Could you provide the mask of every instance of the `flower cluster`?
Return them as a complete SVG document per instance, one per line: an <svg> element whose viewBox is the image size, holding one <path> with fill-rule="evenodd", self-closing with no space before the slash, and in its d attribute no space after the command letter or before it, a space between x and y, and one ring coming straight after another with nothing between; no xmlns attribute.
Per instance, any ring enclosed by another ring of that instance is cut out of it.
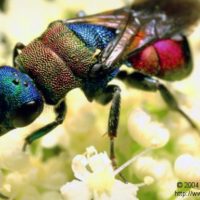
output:
<svg viewBox="0 0 200 200"><path fill-rule="evenodd" d="M151 120L151 118L147 113L140 109L137 109L131 113L128 123L129 132L130 134L136 142L142 146L147 147L151 146L153 144L158 145L158 147L162 147L163 146L168 142L169 138L169 132L165 127L164 129L163 124L156 122Z"/></svg>
<svg viewBox="0 0 200 200"><path fill-rule="evenodd" d="M139 186L146 184L150 184L153 182L153 178L149 177L145 177L144 181L145 180L144 184L139 184L125 183L121 181L116 179L116 175L122 171L127 165L136 160L137 157L135 157L116 170L114 170L111 161L106 153L98 153L94 147L89 147L86 151L85 155L78 155L73 159L72 163L72 167L74 174L77 179L70 182L66 184L61 188L61 192L66 200L71 200L75 199L77 200L81 199L88 200L92 199L97 200L118 200L122 199L133 200L137 200L137 193Z"/></svg>
<svg viewBox="0 0 200 200"><path fill-rule="evenodd" d="M55 119L51 106L46 106L41 116L32 124L24 128L14 130L0 138L0 200L5 195L11 200L80 200L116 200L120 199L129 200L136 200L175 199L174 193L177 188L177 181L199 182L200 178L200 137L180 115L168 109L158 93L147 93L129 88L122 82L114 80L122 89L121 113L118 134L115 144L116 156L118 167L113 169L110 159L105 151L109 145L109 139L105 136L108 114L111 105L103 106L96 103L89 103L81 91L77 89L70 92L67 96L68 111L66 119L63 124L41 139L29 146L26 152L22 151L24 138L35 130L42 127ZM0 65L11 65L12 53L13 46L19 41L27 44L42 33L51 21L72 17L77 11L84 10L88 15L122 6L124 0L87 0L83 1L79 0L70 1L66 0L49 1L44 0L6 0L4 8L0 7ZM199 49L199 29L190 38L194 54L195 68L191 77L181 82L172 84L175 90L171 90L171 84L167 85L177 99L181 107L196 123L200 128L200 110L199 78L200 70L198 66L200 62ZM96 146L87 148L85 154L80 154L90 145ZM125 178L126 182L121 178L120 174ZM145 149L144 153L135 154L141 152ZM151 152L146 152L153 148ZM188 98L183 93L187 94Z"/></svg>

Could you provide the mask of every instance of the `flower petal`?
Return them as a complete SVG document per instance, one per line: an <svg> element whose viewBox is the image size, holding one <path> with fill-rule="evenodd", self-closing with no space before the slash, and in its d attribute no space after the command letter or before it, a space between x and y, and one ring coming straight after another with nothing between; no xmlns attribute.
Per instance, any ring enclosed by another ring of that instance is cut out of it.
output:
<svg viewBox="0 0 200 200"><path fill-rule="evenodd" d="M63 186L62 186L60 190L62 195L63 196L65 200L88 200L92 199L92 195L87 186L82 182L76 180L72 180L74 181L67 183Z"/></svg>
<svg viewBox="0 0 200 200"><path fill-rule="evenodd" d="M133 162L134 171L137 176L137 177L141 179L142 177L149 176L153 177L154 179L158 181L162 179L163 178L167 178L167 177L172 175L172 167L169 161L164 159L158 160L151 158L153 157L148 156L144 156L139 158L138 159L134 164Z"/></svg>
<svg viewBox="0 0 200 200"><path fill-rule="evenodd" d="M169 138L170 135L168 130L161 124L150 120L151 119L149 115L147 113L140 109L133 111L130 116L128 122L128 126L129 132L132 138L143 147L154 147L158 148L162 147L168 142Z"/></svg>
<svg viewBox="0 0 200 200"><path fill-rule="evenodd" d="M96 171L100 171L104 168L108 168L112 171L113 171L110 158L108 157L107 153L103 152L105 153L100 153L89 158L88 157L88 162L90 167L93 172Z"/></svg>
<svg viewBox="0 0 200 200"><path fill-rule="evenodd" d="M120 200L124 199L131 200L138 200L138 198L136 197L138 189L139 188L135 185L130 183L124 183L118 180L116 180L114 185L112 189L112 193L110 199L111 200Z"/></svg>
<svg viewBox="0 0 200 200"><path fill-rule="evenodd" d="M85 156L81 155L78 155L74 157L72 161L72 169L74 173L74 175L77 179L81 180L85 180L88 176L90 173L87 169L86 167L88 163L87 158Z"/></svg>
<svg viewBox="0 0 200 200"><path fill-rule="evenodd" d="M191 155L187 154L182 154L184 155L179 156L175 162L175 172L176 174L181 180L193 182L199 182L200 178L200 159Z"/></svg>
<svg viewBox="0 0 200 200"><path fill-rule="evenodd" d="M95 147L93 146L89 146L91 147L86 148L86 157L89 158L87 157L92 157L94 155L98 154L98 153Z"/></svg>
<svg viewBox="0 0 200 200"><path fill-rule="evenodd" d="M111 190L115 181L114 174L112 170L111 172L109 168L104 168L100 171L96 171L93 173L91 173L87 180L87 184L91 191L93 191L93 193L109 193Z"/></svg>

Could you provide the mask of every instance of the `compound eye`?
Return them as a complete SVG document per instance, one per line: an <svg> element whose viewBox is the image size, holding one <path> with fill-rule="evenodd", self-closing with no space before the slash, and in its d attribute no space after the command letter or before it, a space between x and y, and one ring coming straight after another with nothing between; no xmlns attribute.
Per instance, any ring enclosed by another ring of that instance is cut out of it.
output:
<svg viewBox="0 0 200 200"><path fill-rule="evenodd" d="M27 125L34 121L40 114L42 112L43 108L43 102L38 100L34 100L29 102L28 102L24 104L13 113L15 114L12 114L11 119L13 123L14 127L22 127Z"/></svg>

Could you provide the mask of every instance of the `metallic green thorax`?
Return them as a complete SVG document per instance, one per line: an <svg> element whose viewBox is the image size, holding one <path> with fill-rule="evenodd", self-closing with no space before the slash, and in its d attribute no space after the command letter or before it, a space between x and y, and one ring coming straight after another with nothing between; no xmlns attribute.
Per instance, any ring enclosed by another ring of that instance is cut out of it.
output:
<svg viewBox="0 0 200 200"><path fill-rule="evenodd" d="M73 31L72 31L65 25L61 21L57 21L50 24L48 28L40 37L36 39L24 48L21 53L16 59L19 68L29 74L35 82L38 87L42 92L47 103L51 104L55 104L66 95L67 92L74 88L80 87L83 79L87 76L91 66L95 64L97 61L94 50L87 47L85 43L78 38Z"/></svg>

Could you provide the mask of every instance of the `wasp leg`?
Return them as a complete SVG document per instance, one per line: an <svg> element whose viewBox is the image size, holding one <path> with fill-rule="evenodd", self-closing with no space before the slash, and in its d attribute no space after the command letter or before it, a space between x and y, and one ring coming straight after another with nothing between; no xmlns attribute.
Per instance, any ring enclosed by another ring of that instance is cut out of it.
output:
<svg viewBox="0 0 200 200"><path fill-rule="evenodd" d="M16 67L16 64L15 60L16 58L19 54L19 50L22 50L25 46L23 43L19 42L15 45L15 46L13 50L13 66Z"/></svg>
<svg viewBox="0 0 200 200"><path fill-rule="evenodd" d="M111 100L111 106L108 121L108 128L107 132L110 139L110 158L114 167L116 167L115 155L114 146L114 140L117 135L118 124L119 120L120 110L120 102L121 98L120 94L121 90L117 85L109 85L108 87L103 90L99 93L97 93L95 97L94 96L95 100L104 105L110 102Z"/></svg>
<svg viewBox="0 0 200 200"><path fill-rule="evenodd" d="M67 111L65 100L62 100L55 108L55 112L57 115L56 120L52 122L41 128L35 131L30 135L25 138L25 143L23 147L23 150L25 150L27 145L32 143L34 141L47 134L63 122L65 118L66 114L66 109Z"/></svg>
<svg viewBox="0 0 200 200"><path fill-rule="evenodd" d="M126 71L122 71L118 74L117 78L126 82L131 86L135 88L147 91L159 91L163 99L170 109L177 112L188 121L188 122L191 126L193 128L200 133L200 129L198 127L193 121L180 107L178 103L172 93L168 90L166 86L158 81L158 80L151 77L147 75L141 74L143 73L134 72L130 74L129 75Z"/></svg>

